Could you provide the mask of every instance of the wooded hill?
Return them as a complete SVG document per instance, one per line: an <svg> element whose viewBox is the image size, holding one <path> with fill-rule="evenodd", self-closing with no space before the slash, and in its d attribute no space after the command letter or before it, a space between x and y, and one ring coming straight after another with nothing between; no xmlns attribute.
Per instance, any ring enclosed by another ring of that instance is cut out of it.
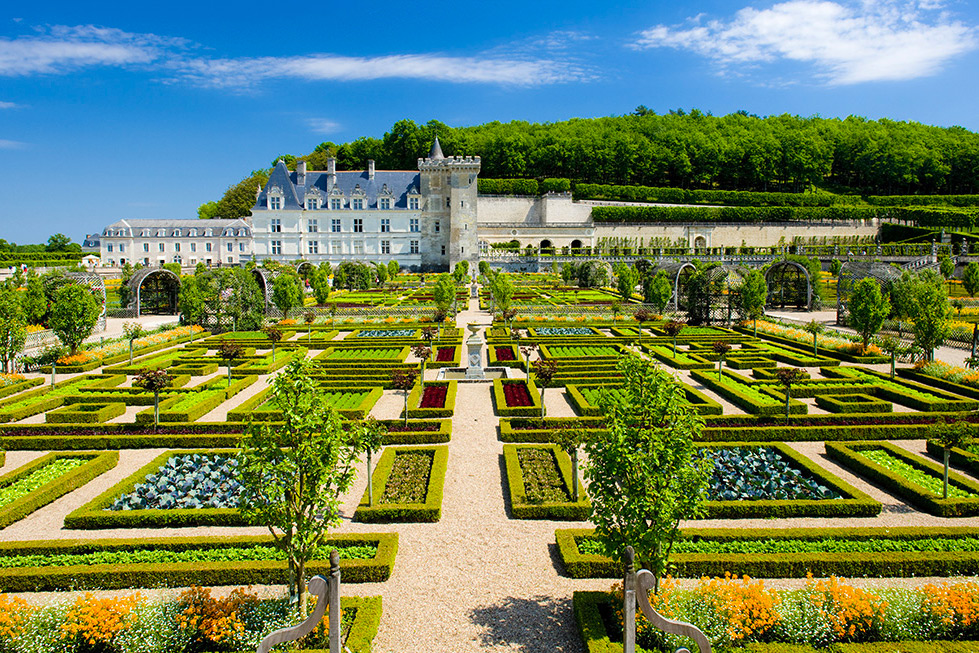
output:
<svg viewBox="0 0 979 653"><path fill-rule="evenodd" d="M960 127L944 128L885 119L875 121L853 116L843 119L805 118L787 115L760 117L741 112L718 117L694 110L687 114L680 109L661 116L641 106L631 115L546 123L511 122L452 128L434 120L420 126L409 120L398 121L382 138L363 137L343 145L325 141L306 155L281 155L290 167L303 158L313 170L325 170L327 156L336 156L338 169L363 170L368 159L374 159L378 169L416 170L418 158L426 155L436 133L446 155L480 155L483 178L567 178L575 185L583 183L716 190L799 192L816 185L840 192L870 195L959 195L979 192L979 134ZM211 217L238 217L253 204L255 183L262 183L262 170L230 189L221 203L212 203ZM229 201L238 189L239 202Z"/></svg>

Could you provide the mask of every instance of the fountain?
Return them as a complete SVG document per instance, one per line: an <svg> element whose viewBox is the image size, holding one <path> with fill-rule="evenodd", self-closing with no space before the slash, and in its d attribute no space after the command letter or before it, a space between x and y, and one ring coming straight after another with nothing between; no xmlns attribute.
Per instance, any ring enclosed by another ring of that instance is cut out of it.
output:
<svg viewBox="0 0 979 653"><path fill-rule="evenodd" d="M467 354L467 367L453 368L444 368L438 372L437 380L457 380L461 382L487 382L500 378L510 378L515 369L506 367L483 367L483 361L482 350L484 342L480 334L482 326L476 323L470 323L466 325L470 333L465 343Z"/></svg>

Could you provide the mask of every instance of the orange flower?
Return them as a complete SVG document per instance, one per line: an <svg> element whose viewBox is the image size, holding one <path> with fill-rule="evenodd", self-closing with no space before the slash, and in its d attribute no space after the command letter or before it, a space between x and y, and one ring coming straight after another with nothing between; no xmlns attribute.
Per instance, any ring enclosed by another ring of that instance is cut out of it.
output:
<svg viewBox="0 0 979 653"><path fill-rule="evenodd" d="M238 587L228 596L222 599L216 599L211 596L210 589L199 587L192 587L181 594L178 601L181 612L176 618L177 625L182 629L191 631L195 642L208 642L216 644L233 640L244 633L245 627L239 618L238 612L243 605L257 603L258 599L257 594Z"/></svg>
<svg viewBox="0 0 979 653"><path fill-rule="evenodd" d="M83 597L79 597L67 612L64 623L60 626L62 640L73 639L92 647L110 644L116 636L130 625L132 612L135 607L142 599L139 593L118 598L97 599L90 593L86 593Z"/></svg>
<svg viewBox="0 0 979 653"><path fill-rule="evenodd" d="M6 594L0 594L0 641L15 640L21 635L25 623L36 609L24 600L18 597L10 597Z"/></svg>
<svg viewBox="0 0 979 653"><path fill-rule="evenodd" d="M827 621L838 639L842 641L858 641L869 638L879 628L888 604L868 591L843 584L837 577L832 576L827 580L814 581L812 575L808 573L806 589L809 593L809 599L812 604Z"/></svg>

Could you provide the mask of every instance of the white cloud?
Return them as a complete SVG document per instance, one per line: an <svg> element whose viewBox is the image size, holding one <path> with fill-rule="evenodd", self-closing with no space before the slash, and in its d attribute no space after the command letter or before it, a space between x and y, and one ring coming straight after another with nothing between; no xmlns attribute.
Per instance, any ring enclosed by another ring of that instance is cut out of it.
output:
<svg viewBox="0 0 979 653"><path fill-rule="evenodd" d="M4 101L0 101L0 110L9 109L19 108L20 105L16 104L16 103Z"/></svg>
<svg viewBox="0 0 979 653"><path fill-rule="evenodd" d="M22 149L26 147L27 143L16 141L10 140L0 139L0 150L9 150Z"/></svg>
<svg viewBox="0 0 979 653"><path fill-rule="evenodd" d="M306 123L310 130L319 134L328 134L335 133L340 130L340 124L334 121L328 119L314 118L306 119Z"/></svg>
<svg viewBox="0 0 979 653"><path fill-rule="evenodd" d="M179 77L207 86L228 88L252 86L261 81L271 79L298 79L310 81L366 81L396 78L461 83L490 83L528 86L566 81L577 78L577 74L571 67L549 60L528 60L487 57L455 57L436 54L401 54L372 57L353 57L318 54L298 57L271 57L228 59L192 59L174 64Z"/></svg>
<svg viewBox="0 0 979 653"><path fill-rule="evenodd" d="M703 15L693 18L684 26L655 26L642 32L632 46L638 49L668 47L695 52L714 61L723 73L747 66L786 60L812 64L819 76L834 84L852 84L871 81L907 80L934 74L950 59L976 48L976 29L948 17L940 2L930 0L907 2L888 0L843 3L825 0L789 0L761 10L749 7L740 10L729 20L703 20Z"/></svg>

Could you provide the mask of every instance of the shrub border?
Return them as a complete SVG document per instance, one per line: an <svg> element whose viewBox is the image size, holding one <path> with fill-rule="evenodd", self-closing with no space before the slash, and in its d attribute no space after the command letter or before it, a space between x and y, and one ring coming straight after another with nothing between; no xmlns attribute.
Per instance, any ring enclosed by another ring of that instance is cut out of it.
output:
<svg viewBox="0 0 979 653"><path fill-rule="evenodd" d="M537 519L583 521L588 519L591 507L582 483L579 483L579 501L531 503L527 501L524 481L517 454L519 449L545 449L550 451L554 457L565 490L570 498L572 491L572 469L570 456L556 445L514 444L505 444L503 448L508 490L512 517L516 519Z"/></svg>
<svg viewBox="0 0 979 653"><path fill-rule="evenodd" d="M427 381L423 386L445 386L447 389L443 408L423 408L419 407L423 391L421 383L416 384L408 396L407 405L407 414L409 418L423 419L444 418L449 418L453 417L458 386L458 382L454 380L447 381ZM405 411L402 410L400 414L403 419Z"/></svg>
<svg viewBox="0 0 979 653"><path fill-rule="evenodd" d="M425 502L405 504L375 504L369 507L367 489L353 517L354 521L371 523L410 522L436 522L440 520L444 486L448 457L448 446L436 446L432 447L386 447L373 472L373 478L368 480L373 484L373 495L379 499L382 495L392 468L395 456L399 451L433 451L433 456Z"/></svg>
<svg viewBox="0 0 979 653"><path fill-rule="evenodd" d="M508 407L506 403L505 396L503 392L503 379L493 379L493 394L494 406L496 414L504 417L533 416L540 416L541 410L541 400L540 393L536 385L532 379L528 377L527 379L505 379L509 382L526 382L528 393L532 402L531 406L515 407Z"/></svg>

